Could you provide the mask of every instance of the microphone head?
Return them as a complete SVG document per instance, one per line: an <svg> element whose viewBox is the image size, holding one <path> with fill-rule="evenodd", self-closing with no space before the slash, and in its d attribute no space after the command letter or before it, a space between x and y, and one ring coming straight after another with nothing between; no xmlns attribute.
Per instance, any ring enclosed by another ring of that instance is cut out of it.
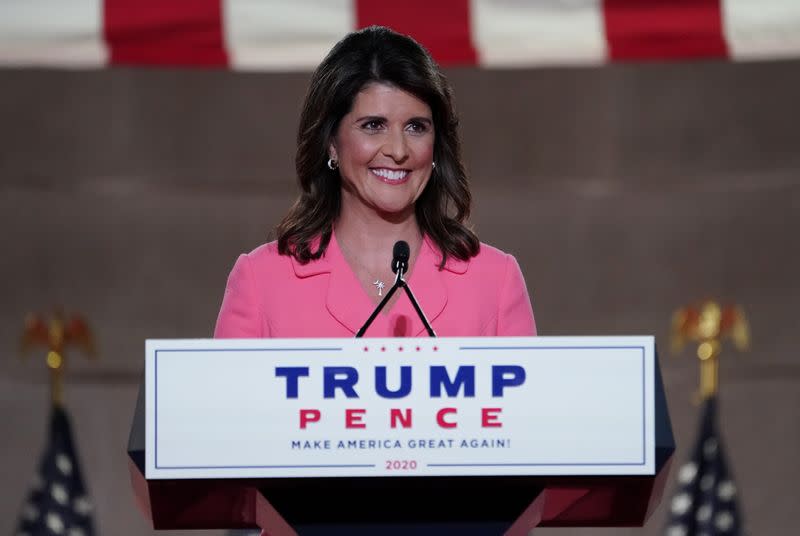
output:
<svg viewBox="0 0 800 536"><path fill-rule="evenodd" d="M391 267L393 272L397 273L398 269L402 269L404 273L408 270L410 254L410 248L407 242L400 240L395 243L393 247L393 258Z"/></svg>

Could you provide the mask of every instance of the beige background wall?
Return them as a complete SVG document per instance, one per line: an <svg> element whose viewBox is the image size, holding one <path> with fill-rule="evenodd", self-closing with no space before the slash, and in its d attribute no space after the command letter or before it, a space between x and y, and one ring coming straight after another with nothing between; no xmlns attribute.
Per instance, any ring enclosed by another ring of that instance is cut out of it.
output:
<svg viewBox="0 0 800 536"><path fill-rule="evenodd" d="M525 273L541 334L656 334L662 349L662 365L681 461L694 434L697 410L689 402L696 383L696 365L686 354L681 360L666 355L669 315L677 305L708 296L740 302L749 313L755 337L752 354L741 356L731 351L724 356L721 399L724 435L751 534L788 534L800 524L797 484L800 479L800 362L797 355L800 257L800 151L799 124L800 63L699 63L533 71L450 70L461 112L466 154L476 201L473 221L482 239L516 254ZM0 443L0 533L10 534L44 441L47 406L46 374L40 359L21 363L16 357L16 341L25 312L60 305L87 313L99 340L102 359L91 366L73 354L67 398L101 533L125 536L151 533L134 507L128 487L124 451L146 337L209 337L226 277L236 255L263 242L294 196L293 159L296 119L308 74L237 74L215 71L140 71L116 69L90 72L0 71L0 417L3 439ZM658 534L666 512L661 509L645 529L540 531L544 534Z"/></svg>

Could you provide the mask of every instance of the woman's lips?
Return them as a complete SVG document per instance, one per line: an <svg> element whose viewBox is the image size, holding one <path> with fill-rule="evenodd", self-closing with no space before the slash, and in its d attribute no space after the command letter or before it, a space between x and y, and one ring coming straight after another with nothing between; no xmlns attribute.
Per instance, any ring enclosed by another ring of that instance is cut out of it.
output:
<svg viewBox="0 0 800 536"><path fill-rule="evenodd" d="M379 179L388 184L401 184L407 181L410 175L409 170L396 170L385 168L371 168L370 171Z"/></svg>

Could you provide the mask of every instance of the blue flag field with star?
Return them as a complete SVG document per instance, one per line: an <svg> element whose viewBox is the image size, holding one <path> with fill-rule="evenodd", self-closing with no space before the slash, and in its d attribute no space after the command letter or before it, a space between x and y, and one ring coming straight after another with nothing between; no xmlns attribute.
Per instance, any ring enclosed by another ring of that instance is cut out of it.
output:
<svg viewBox="0 0 800 536"><path fill-rule="evenodd" d="M740 512L737 497L737 489L729 470L717 424L717 401L715 397L709 397L704 402L698 435L691 457L678 471L678 487L669 505L670 510L669 518L664 532L664 536L743 536Z"/></svg>
<svg viewBox="0 0 800 536"><path fill-rule="evenodd" d="M81 536L94 536L95 532L92 517L92 507L83 480L80 466L74 446L69 418L63 408L55 405L52 409L48 439L31 489L22 507L17 527L14 536L42 536L46 535Z"/></svg>

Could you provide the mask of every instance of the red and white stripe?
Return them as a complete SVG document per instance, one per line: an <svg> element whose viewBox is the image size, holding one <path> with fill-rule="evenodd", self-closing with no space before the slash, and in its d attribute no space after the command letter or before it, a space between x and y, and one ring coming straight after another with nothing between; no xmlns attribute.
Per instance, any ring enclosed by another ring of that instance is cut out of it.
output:
<svg viewBox="0 0 800 536"><path fill-rule="evenodd" d="M605 38L602 0L543 0L536 2L521 0L471 0L473 36L480 54L481 65L492 67L523 67L543 65L561 65L600 64L606 62L608 46Z"/></svg>
<svg viewBox="0 0 800 536"><path fill-rule="evenodd" d="M68 3L58 0L1 0L0 5L0 65L20 66L95 67L107 64L108 55L102 32L103 24L103 0L74 0Z"/></svg>
<svg viewBox="0 0 800 536"><path fill-rule="evenodd" d="M337 41L345 34L355 27L355 16L351 0L275 0L267 2L256 0L226 0L224 4L224 18L225 42L229 55L230 65L233 69L252 70L309 70L314 68Z"/></svg>
<svg viewBox="0 0 800 536"><path fill-rule="evenodd" d="M376 23L410 34L427 47L442 65L477 65L485 67L533 67L545 65L594 65L622 61L689 60L699 58L746 60L800 57L800 0L405 0L397 3L380 0L71 0L0 0L0 66L102 67L108 65L159 66L210 66L244 70L307 70L313 68L336 41L349 31Z"/></svg>
<svg viewBox="0 0 800 536"><path fill-rule="evenodd" d="M722 9L725 37L729 47L731 57L742 60L759 60L800 57L800 0L724 0Z"/></svg>

